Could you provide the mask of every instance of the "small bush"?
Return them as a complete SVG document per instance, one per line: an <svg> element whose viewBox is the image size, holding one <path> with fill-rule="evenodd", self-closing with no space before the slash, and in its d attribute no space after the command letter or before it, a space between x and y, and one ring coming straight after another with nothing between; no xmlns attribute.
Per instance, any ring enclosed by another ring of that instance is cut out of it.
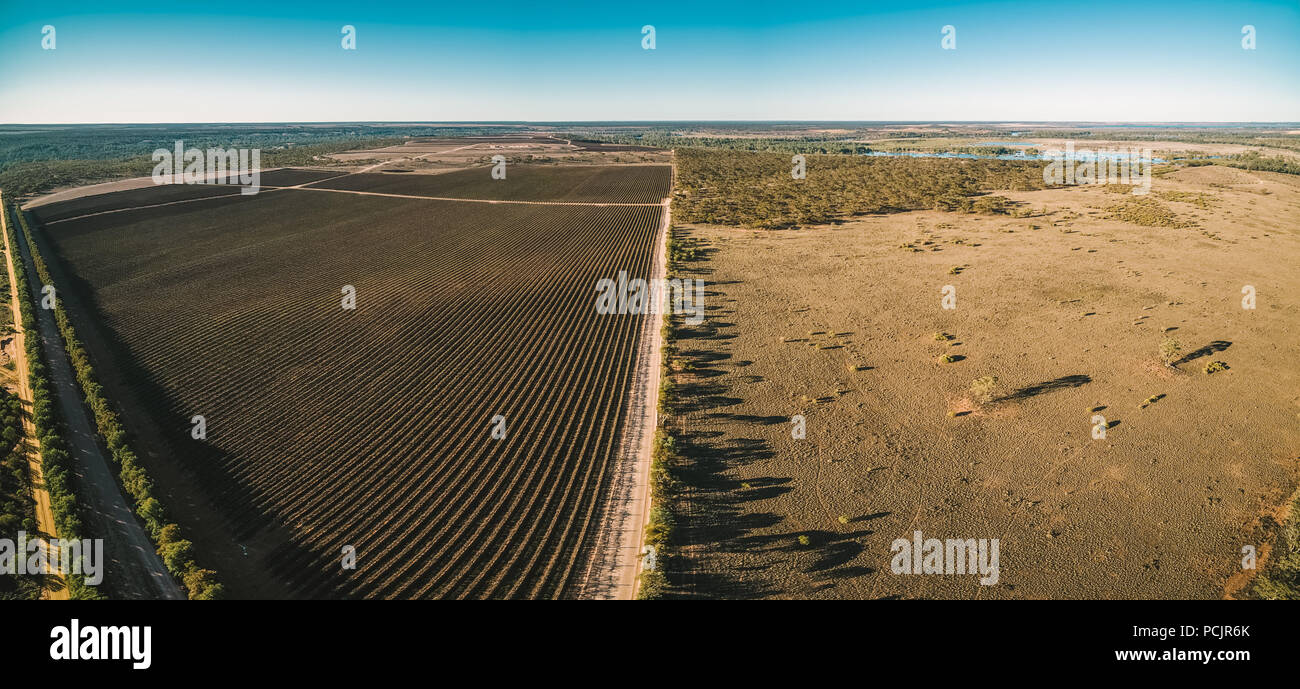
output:
<svg viewBox="0 0 1300 689"><path fill-rule="evenodd" d="M637 600L657 600L662 598L667 590L667 581L663 573L657 570L643 570L640 574L640 583L637 595Z"/></svg>
<svg viewBox="0 0 1300 689"><path fill-rule="evenodd" d="M1170 338L1165 338L1160 347L1160 351L1162 359L1166 364L1172 366L1181 351L1181 345L1177 340Z"/></svg>
<svg viewBox="0 0 1300 689"><path fill-rule="evenodd" d="M1229 366L1225 362L1219 361L1213 361L1204 366L1204 372L1207 374L1212 374L1214 373L1228 370Z"/></svg>
<svg viewBox="0 0 1300 689"><path fill-rule="evenodd" d="M974 400L981 403L988 403L992 401L994 388L995 389L999 381L996 376L984 376L972 382L971 391Z"/></svg>
<svg viewBox="0 0 1300 689"><path fill-rule="evenodd" d="M1147 197L1134 197L1112 206L1107 209L1112 218L1139 225L1151 227L1189 228L1193 223L1182 221L1173 211L1153 198Z"/></svg>

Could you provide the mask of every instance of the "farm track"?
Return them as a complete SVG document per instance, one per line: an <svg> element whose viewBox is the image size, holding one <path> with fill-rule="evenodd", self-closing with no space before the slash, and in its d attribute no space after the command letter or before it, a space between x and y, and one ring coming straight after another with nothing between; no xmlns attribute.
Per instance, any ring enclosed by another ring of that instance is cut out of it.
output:
<svg viewBox="0 0 1300 689"><path fill-rule="evenodd" d="M48 491L45 487L42 456L35 426L32 419L33 397L29 379L29 370L25 342L26 333L19 303L18 285L14 257L15 247L10 246L8 239L8 213L0 201L0 232L3 236L7 272L11 295L10 304L13 327L13 361L15 365L17 394L24 412L22 418L23 436L18 440L27 459L29 478L31 482L37 527L41 537L52 540L60 537L55 524ZM59 579L58 574L47 571L47 579L42 589L41 598L51 600L67 600L71 597L66 587ZM58 549L47 542L46 552L51 559L58 555Z"/></svg>
<svg viewBox="0 0 1300 689"><path fill-rule="evenodd" d="M82 516L90 533L104 541L104 585L121 598L176 600L184 599L185 595L166 568L118 485L117 480L99 444L95 425L86 407L52 309L36 308L37 332L42 339L52 389L62 416L68 450L73 459L72 471ZM26 238L19 232L17 243L27 275L36 277L37 271Z"/></svg>
<svg viewBox="0 0 1300 689"><path fill-rule="evenodd" d="M301 596L529 598L571 596L584 564L617 445L642 316L599 316L593 312L595 281L622 271L648 277L660 211L659 205L413 199L394 201L343 191L324 204L306 189L213 202L228 218L218 220L210 205L168 205L126 215L116 211L52 222L51 236L65 262L82 280L108 327L150 378L152 415L171 438L186 438L190 414L207 412L211 447L176 441L178 451L226 476L231 485L213 491L236 538L251 538L270 521L287 524L295 536L264 563ZM359 309L351 314L338 308L339 286L356 284ZM343 544L358 547L358 570L340 574L338 559ZM507 439L490 439L490 418L499 412L507 417Z"/></svg>

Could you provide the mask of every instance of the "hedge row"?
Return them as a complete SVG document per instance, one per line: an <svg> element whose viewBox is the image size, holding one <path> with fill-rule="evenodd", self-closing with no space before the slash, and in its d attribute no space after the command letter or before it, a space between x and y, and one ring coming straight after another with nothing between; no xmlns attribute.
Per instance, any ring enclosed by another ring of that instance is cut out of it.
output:
<svg viewBox="0 0 1300 689"><path fill-rule="evenodd" d="M33 309L35 305L21 258L21 253L15 253L11 258L15 266L16 283L13 287L18 295L23 329L29 381L33 398L32 416L42 459L42 472L51 507L58 537L69 540L82 539L83 528L71 473L72 459L63 436L63 421L60 415L44 358L44 351ZM70 573L63 578L71 599L100 599L105 597L93 587L85 585L83 575ZM17 236L11 223L5 223L8 244L14 252L18 251ZM9 211L7 203L0 210L7 218Z"/></svg>
<svg viewBox="0 0 1300 689"><path fill-rule="evenodd" d="M0 388L0 473L0 538L15 539L19 530L33 535L37 530L35 507L25 454L22 447L22 418L24 413L20 399L6 388ZM7 575L0 572L0 600L32 600L40 597L42 586L39 576L31 575ZM0 276L7 284L7 271L0 271ZM0 296L10 296L1 292Z"/></svg>
<svg viewBox="0 0 1300 689"><path fill-rule="evenodd" d="M122 486L134 501L136 513L142 518L166 567L187 588L190 599L203 600L222 598L225 589L217 580L215 571L198 567L193 558L193 544L181 536L180 526L168 519L166 511L153 492L153 483L137 456L130 448L125 430L96 378L88 353L80 342L60 300L56 300L55 317L87 405L93 413L98 433L118 470L118 477ZM20 213L20 222L39 276L45 284L54 284L53 278L40 252L26 214Z"/></svg>
<svg viewBox="0 0 1300 689"><path fill-rule="evenodd" d="M661 336L664 342L658 403L659 423L654 439L650 472L651 507L645 530L645 543L655 549L655 569L641 569L637 599L650 600L663 598L668 593L668 583L664 570L671 562L674 532L677 521L674 498L674 491L678 483L673 468L680 460L675 439L664 423L674 410L675 388L672 378L674 370L672 363L677 356L672 310L665 309ZM676 277L678 268L683 261L695 259L699 254L697 250L678 239L670 226L667 239L668 278Z"/></svg>

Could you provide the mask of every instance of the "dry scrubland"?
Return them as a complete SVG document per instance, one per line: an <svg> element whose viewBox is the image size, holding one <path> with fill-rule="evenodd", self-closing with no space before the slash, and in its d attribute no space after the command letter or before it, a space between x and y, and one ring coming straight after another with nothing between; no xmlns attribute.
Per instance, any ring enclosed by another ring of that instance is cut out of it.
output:
<svg viewBox="0 0 1300 689"><path fill-rule="evenodd" d="M125 212L102 212L149 202L145 190L36 208L47 249L61 267L56 277L110 396L121 408L162 497L194 540L198 559L213 564L233 596L466 597L559 597L573 595L581 583L620 430L641 317L595 315L592 285L625 269L632 277L648 275L661 208L522 205L420 200L282 188L249 197L225 196ZM613 179L574 178L572 186L538 187L543 178L522 174L494 183L484 167L477 174L498 189L515 186L524 198L566 197L575 189L667 189L669 168L627 167L596 171ZM208 441L191 441L191 415L207 417ZM357 547L357 570L339 568L342 546ZM356 311L340 308L344 284L356 288ZM492 417L506 416L506 439L491 439ZM154 191L169 200L181 194L165 186Z"/></svg>
<svg viewBox="0 0 1300 689"><path fill-rule="evenodd" d="M1240 574L1241 547L1255 543L1265 554L1296 488L1300 450L1300 272L1300 178L1203 166L1160 175L1146 201L1102 187L999 192L1025 217L920 210L803 229L755 231L694 224L676 232L698 250L683 272L709 281L709 317L703 326L677 330L676 409L669 426L679 439L678 544L672 590L682 596L856 598L1135 598L1248 596L1252 582ZM1001 582L985 588L972 576L896 576L890 572L890 543L919 529L928 538L1000 538ZM1161 344L1168 337L1181 343L1174 371L1162 362ZM996 375L991 401L981 402L971 382ZM807 440L792 440L790 417L807 418ZM1242 310L1242 286L1258 288L1257 310ZM942 286L956 286L957 309L940 309ZM1091 439L1094 413L1111 425L1104 440ZM1216 360L1228 370L1205 373Z"/></svg>

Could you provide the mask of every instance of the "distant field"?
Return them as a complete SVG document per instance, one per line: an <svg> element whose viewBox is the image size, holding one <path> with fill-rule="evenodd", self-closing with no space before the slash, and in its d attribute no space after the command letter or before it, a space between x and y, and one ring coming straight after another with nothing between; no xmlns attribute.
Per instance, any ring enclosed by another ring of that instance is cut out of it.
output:
<svg viewBox="0 0 1300 689"><path fill-rule="evenodd" d="M152 186L83 197L39 207L39 216L42 222L54 222L90 214L113 210L125 209L148 205L220 197L240 194L240 187L228 185L197 185L178 184Z"/></svg>
<svg viewBox="0 0 1300 689"><path fill-rule="evenodd" d="M601 166L566 167L513 165L507 167L506 179L493 180L488 167L431 175L366 173L352 175L309 185L313 187L396 194L461 198L530 201L657 203L669 193L670 167L662 165Z"/></svg>
<svg viewBox="0 0 1300 689"><path fill-rule="evenodd" d="M620 152L644 152L661 150L651 146L629 145L623 145L574 139L571 144L581 151Z"/></svg>
<svg viewBox="0 0 1300 689"><path fill-rule="evenodd" d="M620 431L641 316L597 316L592 287L600 278L649 273L660 208L496 205L287 190L69 220L42 230L64 270L71 307L113 400L119 401L167 500L193 534L200 559L213 563L234 595L388 597L558 597L574 595L597 524L599 505ZM522 169L501 183L476 170L479 187L532 198L654 199L668 185L668 167L644 168L614 182L563 174L553 186ZM78 214L112 201L89 199L35 209L41 221ZM433 194L443 176L390 178L396 182L424 181L405 192ZM191 415L207 417L208 442L190 440ZM130 193L133 201L170 198L176 191L166 187ZM340 549L347 544L357 548L357 570L340 570ZM389 190L387 175L358 175L359 186ZM344 284L356 287L356 311L339 306ZM490 437L496 414L506 417L506 439ZM476 188L467 175L450 193L468 193Z"/></svg>
<svg viewBox="0 0 1300 689"><path fill-rule="evenodd" d="M51 222L105 211L125 209L148 205L242 194L238 178L228 178L226 184L178 184L154 185L146 178L141 186L118 191L75 197L65 201L55 201L42 209L42 222ZM334 177L345 173L341 171L331 171L304 169L279 169L260 173L259 187L267 189L283 186L291 186Z"/></svg>

